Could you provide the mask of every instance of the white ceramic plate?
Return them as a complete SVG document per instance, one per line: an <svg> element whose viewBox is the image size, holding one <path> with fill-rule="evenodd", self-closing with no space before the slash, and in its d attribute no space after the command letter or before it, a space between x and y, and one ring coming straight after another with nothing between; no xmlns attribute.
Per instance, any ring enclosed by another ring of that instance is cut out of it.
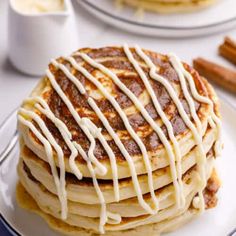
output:
<svg viewBox="0 0 236 236"><path fill-rule="evenodd" d="M235 156L236 152L236 110L222 102L221 110L223 117L223 139L225 147L221 158L219 158L217 162L220 175L223 184L218 195L219 199L218 207L207 211L203 215L176 231L167 236L205 236L209 235L220 236L227 236L236 226L236 173L235 169L236 165L236 160ZM0 206L1 218L4 223L13 234L13 235L32 236L55 236L59 234L52 231L40 217L34 214L19 208L15 199L15 188L17 180L16 167L18 160L19 149L16 146L13 151L3 163L0 167ZM9 137L9 132L14 132L16 121L16 117L13 115L3 130L0 127L0 141Z"/></svg>
<svg viewBox="0 0 236 236"><path fill-rule="evenodd" d="M145 12L142 18L135 16L135 9L125 6L121 9L118 9L115 5L115 0L77 0L83 7L91 13L105 22L127 31L147 35L167 37L184 37L197 36L206 34L210 34L226 30L236 25L236 0L219 0L219 2L211 7L200 11L182 14L160 14L148 12Z"/></svg>

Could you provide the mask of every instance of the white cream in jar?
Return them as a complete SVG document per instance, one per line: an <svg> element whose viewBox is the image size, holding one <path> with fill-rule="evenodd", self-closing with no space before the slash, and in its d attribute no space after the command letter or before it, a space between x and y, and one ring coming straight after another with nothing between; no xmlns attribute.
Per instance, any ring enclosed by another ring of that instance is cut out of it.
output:
<svg viewBox="0 0 236 236"><path fill-rule="evenodd" d="M65 8L64 4L64 0L15 0L12 2L16 10L22 13L29 14L34 14L50 12L54 12L63 11Z"/></svg>

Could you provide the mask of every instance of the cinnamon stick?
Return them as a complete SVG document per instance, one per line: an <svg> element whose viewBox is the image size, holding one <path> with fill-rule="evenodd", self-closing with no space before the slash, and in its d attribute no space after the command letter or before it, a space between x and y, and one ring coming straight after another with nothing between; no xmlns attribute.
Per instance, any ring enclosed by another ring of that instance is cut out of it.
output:
<svg viewBox="0 0 236 236"><path fill-rule="evenodd" d="M194 60L193 61L193 65L195 69L199 72L199 74L212 81L224 88L236 93L236 71L234 71L212 62L204 59L202 58L198 58Z"/></svg>
<svg viewBox="0 0 236 236"><path fill-rule="evenodd" d="M224 43L219 46L219 54L223 57L231 62L236 65L236 41L235 41L228 37L225 37L224 42Z"/></svg>

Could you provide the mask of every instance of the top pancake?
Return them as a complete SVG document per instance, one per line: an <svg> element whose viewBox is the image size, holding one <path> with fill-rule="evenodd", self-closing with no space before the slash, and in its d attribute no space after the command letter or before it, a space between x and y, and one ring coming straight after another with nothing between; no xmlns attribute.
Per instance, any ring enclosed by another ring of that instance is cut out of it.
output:
<svg viewBox="0 0 236 236"><path fill-rule="evenodd" d="M123 178L130 177L130 172L127 162L93 110L88 103L88 98L91 97L95 100L98 106L106 117L113 129L117 133L129 154L132 156L136 168L137 174L142 174L146 172L143 162L142 154L138 146L128 133L120 117L111 104L95 86L79 72L67 61L60 57L57 61L61 63L82 83L86 90L86 94L82 95L75 86L60 69L51 64L48 66L63 91L70 100L80 116L89 118L97 127L102 128L102 132L108 143L115 155L118 167L118 177ZM128 117L131 126L144 143L151 161L153 170L164 167L168 165L168 158L165 150L158 136L146 121L129 98L120 90L110 78L100 71L82 60L80 56L72 54L76 61L90 72L110 93L114 97ZM162 129L167 136L166 128L164 127L160 118L155 109L142 81L134 68L127 58L122 47L106 47L96 49L86 48L78 50L87 54L98 62L111 70L135 95L144 106L149 114ZM161 106L171 122L176 136L180 144L181 151L187 153L195 144L191 133L184 123L170 97L164 87L158 82L149 78L149 69L142 59L131 49L133 55L143 69L153 88L156 96ZM30 95L35 96L40 96L45 100L56 117L63 121L73 135L73 140L80 144L87 153L90 143L84 133L79 127L66 106L51 85L46 75ZM189 114L189 108L181 90L178 75L170 63L168 57L151 51L144 50L156 66L158 74L164 77L174 88L186 112ZM37 110L37 114L41 116L45 122L47 127L53 135L58 143L62 148L65 156L66 172L72 172L68 163L70 151L55 125L35 108L33 103L26 101L22 106L33 111ZM19 122L19 129L26 145L44 161L48 161L43 145L25 125ZM194 69L184 63L184 67L192 76L197 90L200 95L211 98L215 104L215 108L217 111L217 99L212 89L206 80L202 79ZM112 174L109 157L99 141L97 139L94 155L108 170L107 174L97 177L103 179L112 179ZM202 124L203 128L203 135L207 128L208 120L210 113L210 107L206 104L195 101L195 108ZM77 164L84 177L91 177L85 161L78 155L76 159ZM54 152L57 165L58 160Z"/></svg>

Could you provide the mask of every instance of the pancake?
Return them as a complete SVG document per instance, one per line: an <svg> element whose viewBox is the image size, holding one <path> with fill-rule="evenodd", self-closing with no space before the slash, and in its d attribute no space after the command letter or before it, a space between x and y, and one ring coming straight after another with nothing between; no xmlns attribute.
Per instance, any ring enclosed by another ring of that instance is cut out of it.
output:
<svg viewBox="0 0 236 236"><path fill-rule="evenodd" d="M32 193L35 199L40 202L40 205L46 205L50 208L54 207L59 213L60 207L59 209L58 199L56 194L52 194L49 190L45 188L43 184L34 177L25 163L22 159L18 167L18 172L21 177L21 182L24 187L30 194ZM139 205L136 198L128 198L118 203L113 202L109 204L107 204L107 208L116 213L126 217L133 217L146 214L145 212ZM72 213L90 217L99 217L99 204L81 204L81 202L69 200L68 204L72 204ZM172 184L170 184L158 189L154 192L160 201L164 200L168 199L167 203L162 204L162 202L160 202L160 209L164 209L167 205L169 206L175 202L174 195L174 189ZM198 183L198 179L199 177L196 170L196 165L186 172L183 176L184 187L185 187L184 191L188 194L195 188ZM208 177L211 172L214 165L214 159L211 155L213 154L209 152L208 167ZM151 197L149 193L144 195L145 200L151 204ZM47 201L46 199L50 199Z"/></svg>
<svg viewBox="0 0 236 236"><path fill-rule="evenodd" d="M155 110L149 96L142 94L147 94L141 82L132 66L120 48L104 48L99 53L93 50L87 55L100 61L119 76L120 79L126 81L133 92L137 91L140 95L137 97L146 105L145 107L153 117L157 119L156 122L162 123ZM135 132L139 133L146 143L148 153L152 159L153 170L164 167L169 164L166 151L162 146L158 137L153 130L150 129L140 113L135 110L135 107L126 96L119 91L116 90L118 103L125 109L129 111L129 120L134 128ZM109 103L102 97L97 101L103 112L107 109L109 111L106 116L110 123L120 137L126 148L133 159L137 174L142 174L146 172L143 162L142 154L138 146L128 134L118 114L114 111ZM191 131L187 130L182 119L176 114L176 108L171 102L171 100L163 86L154 86L155 91L160 100L158 100L165 110L168 110L169 119L173 117L172 121L177 139L183 142L180 146L183 156L194 146L194 142ZM49 85L45 77L39 84L33 92L31 96L36 96L40 94L48 102L50 107L55 114L67 124L69 124L71 131L75 137L83 146L88 145L83 135L79 136L80 135L75 133L80 131L74 122L73 117L69 115L65 117L60 117L60 110L68 114L68 110ZM155 64L159 67L161 72L167 80L171 80L173 86L175 87L176 91L180 93L180 86L177 74L166 60L165 56L152 53L147 51L147 56L149 54ZM19 123L19 129L27 146L42 159L47 161L47 157L43 145L37 141L28 127ZM112 149L116 154L118 177L123 178L130 177L130 172L128 164L112 140L110 143ZM112 173L109 158L104 150L98 142L95 151L95 157L108 169L106 174L97 178L108 179L112 178ZM56 128L49 120L45 118L47 127L53 131L56 138L61 145L65 154L65 163L67 172L72 172L68 164L68 159L69 150ZM204 131L207 127L207 119L210 111L209 106L202 104L198 111ZM200 94L206 93L204 84L204 80L201 80L198 74L194 73L193 69L186 65L186 69L190 72L197 83L197 88ZM93 114L91 114L91 109L86 102L85 98L80 98L81 102L80 107L76 107L76 110L80 109L82 115L86 114L88 118L95 119ZM85 161L80 155L76 159L77 166L85 177L91 177ZM107 82L108 78L100 73L97 69L92 72L98 77L103 76L104 84L109 87L113 87L111 81ZM92 92L94 97L98 96L99 91L95 90L88 80L87 90ZM64 89L69 94L77 95L70 83ZM56 76L61 80L69 82L67 78L58 70ZM189 112L186 100L182 99L182 103L186 111ZM30 104L26 103L22 107L33 109ZM65 65L70 66L64 59L60 59ZM99 121L94 120L94 124L102 125ZM58 159L55 154L54 158L58 167ZM106 131L103 127L104 135L108 135ZM84 52L89 51L89 49L84 49ZM200 105L195 101L197 107ZM132 80L133 84L128 81ZM56 106L59 102L60 106ZM88 146L84 147L88 150ZM116 93L113 90L112 94ZM115 51L114 55L111 53ZM76 76L83 76L79 74Z"/></svg>
<svg viewBox="0 0 236 236"><path fill-rule="evenodd" d="M39 205L35 201L24 188L21 184L17 184L17 200L20 206L26 209L34 212L38 214L43 217L50 227L57 231L66 235L98 235L90 230L85 230L85 229L68 224L54 217L50 214L47 214L40 210ZM156 235L160 232L164 233L169 232L175 230L199 214L199 212L191 205L188 210L184 213L177 216L169 220L165 220L157 224L149 224L144 226L140 226L136 228L122 231L122 235L143 235L143 233L148 233L148 235ZM215 170L213 170L204 193L205 203L205 208L210 208L214 207L217 201L215 195L220 185L220 183ZM105 235L120 235L119 231L117 232L110 232Z"/></svg>
<svg viewBox="0 0 236 236"><path fill-rule="evenodd" d="M32 196L37 202L39 206L40 205L46 206L54 211L60 212L60 206L59 201L55 194L53 194L49 191L38 181L31 175L28 169L25 171L23 170L27 168L23 162L23 168L21 163L18 168L19 174L21 177L21 182L24 187ZM107 204L107 209L112 212L119 214L123 217L135 217L146 213L139 205L136 198L131 198L121 201L118 203L112 202L114 203ZM99 217L100 212L99 209L100 208L99 204L82 204L78 202L68 201L69 212L75 214L94 218L95 217ZM156 195L160 201L166 201L160 204L160 209L163 209L172 204L174 204L174 200L173 185L169 185L155 191ZM189 194L197 183L197 178L192 175L196 175L196 171L194 171L183 176L186 189L186 194ZM146 194L145 199L151 204L150 194Z"/></svg>
<svg viewBox="0 0 236 236"><path fill-rule="evenodd" d="M203 9L212 5L217 1L215 0L122 0L118 2L120 2L136 8L139 9L160 13L175 13L190 12L199 10Z"/></svg>
<svg viewBox="0 0 236 236"><path fill-rule="evenodd" d="M20 135L20 155L18 167L19 182L17 193L17 198L20 205L41 215L55 229L68 235L94 235L98 234L117 235L146 231L152 234L166 232L177 227L193 217L202 213L204 209L216 205L216 192L220 186L214 166L215 159L219 156L222 148L221 141L221 125L218 99L211 85L192 68L173 54L163 55L137 47L131 48L125 45L121 47L109 47L94 49L88 48L80 49L68 57L63 57L51 61L45 75L28 98L24 100L18 114L18 128ZM210 189L208 185L216 187Z"/></svg>
<svg viewBox="0 0 236 236"><path fill-rule="evenodd" d="M97 196L92 182L87 179L82 181L78 181L74 175L68 175L66 179L67 185L67 195L68 199L78 202L89 204L98 204L99 200ZM41 160L26 148L25 148L29 153L28 155L22 154L21 156L25 163L27 167L31 170L31 174L39 181L52 193L56 194L57 192L52 175L50 171L50 167L48 164ZM171 183L171 176L169 167L165 167L160 169L153 172L154 188L155 189L163 188L162 187ZM119 180L120 200L130 198L136 196L135 191L133 187L132 180L129 178ZM106 203L114 202L115 201L114 197L112 180L107 180L105 181L99 181L99 184L104 196ZM196 164L196 160L195 159L197 151L195 147L187 156L183 157L183 161L182 166L183 174ZM147 179L147 175L139 175L138 180L140 184L142 193L145 194L149 192L148 184ZM209 135L209 142L207 138L206 152L210 151L211 148L215 139L212 139L211 135Z"/></svg>

